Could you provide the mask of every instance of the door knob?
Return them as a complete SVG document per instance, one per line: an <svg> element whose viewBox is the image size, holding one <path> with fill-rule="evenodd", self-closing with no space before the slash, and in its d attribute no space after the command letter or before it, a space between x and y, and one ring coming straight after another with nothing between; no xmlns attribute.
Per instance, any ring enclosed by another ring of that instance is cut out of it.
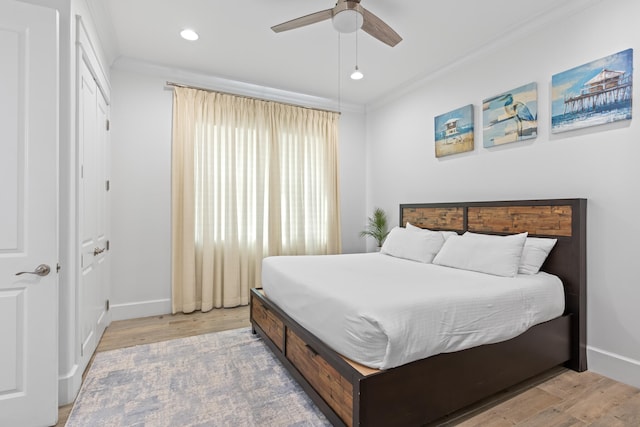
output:
<svg viewBox="0 0 640 427"><path fill-rule="evenodd" d="M96 256L104 252L105 250L105 248L100 248L96 247L94 250L93 255Z"/></svg>
<svg viewBox="0 0 640 427"><path fill-rule="evenodd" d="M49 266L45 264L40 264L34 271L30 272L23 271L23 272L16 273L16 277L17 276L25 274L32 274L40 276L46 276L49 274L51 270Z"/></svg>

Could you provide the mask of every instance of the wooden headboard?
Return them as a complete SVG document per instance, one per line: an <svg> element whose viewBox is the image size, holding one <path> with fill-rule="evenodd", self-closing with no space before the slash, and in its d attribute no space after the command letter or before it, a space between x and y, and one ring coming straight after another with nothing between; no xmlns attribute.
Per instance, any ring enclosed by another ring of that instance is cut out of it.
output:
<svg viewBox="0 0 640 427"><path fill-rule="evenodd" d="M565 287L565 314L571 314L571 359L568 363L569 367L577 371L583 371L587 369L586 352L586 211L587 203L586 199L551 199L545 200L445 203L400 204L400 225L404 227L407 222L419 227L435 230L453 230L461 234L467 231L478 233L503 235L526 232L532 237L551 237L559 240L543 265L542 270L560 277Z"/></svg>

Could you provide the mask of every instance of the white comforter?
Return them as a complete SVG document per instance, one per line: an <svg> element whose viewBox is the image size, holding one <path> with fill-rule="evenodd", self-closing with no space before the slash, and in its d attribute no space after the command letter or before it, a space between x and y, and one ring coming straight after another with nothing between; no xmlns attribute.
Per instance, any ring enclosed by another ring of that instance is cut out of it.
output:
<svg viewBox="0 0 640 427"><path fill-rule="evenodd" d="M564 310L563 285L558 277L541 272L535 275L519 275L513 279L411 261L376 253L325 256L283 256L266 258L263 262L262 285L267 296L301 325L343 356L372 368L387 369L441 353L458 351L480 345L503 341L517 336L532 326L560 316Z"/></svg>

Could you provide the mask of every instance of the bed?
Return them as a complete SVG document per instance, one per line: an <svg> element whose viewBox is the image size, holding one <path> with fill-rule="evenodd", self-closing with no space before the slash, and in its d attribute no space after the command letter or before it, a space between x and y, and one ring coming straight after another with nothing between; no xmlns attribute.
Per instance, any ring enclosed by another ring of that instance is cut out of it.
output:
<svg viewBox="0 0 640 427"><path fill-rule="evenodd" d="M334 425L360 426L393 425L424 425L556 366L564 365L577 371L586 371L586 199L554 199L546 200L422 204L400 205L400 225L410 223L426 229L504 235L528 232L530 237L551 237L558 240L541 270L560 278L564 289L564 310L561 315L537 324L510 339L456 351L437 354L385 369L374 369L342 356L320 338L292 318L291 314L272 301L261 288L251 291L251 322L253 331L261 335L267 345Z"/></svg>

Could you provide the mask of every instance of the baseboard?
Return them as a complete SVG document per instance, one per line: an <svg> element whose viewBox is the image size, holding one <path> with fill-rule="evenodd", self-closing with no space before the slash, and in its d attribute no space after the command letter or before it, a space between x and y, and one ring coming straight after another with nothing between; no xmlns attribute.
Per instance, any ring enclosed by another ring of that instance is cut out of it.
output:
<svg viewBox="0 0 640 427"><path fill-rule="evenodd" d="M587 346L587 357L589 370L640 389L640 361L635 360L591 346Z"/></svg>
<svg viewBox="0 0 640 427"><path fill-rule="evenodd" d="M82 381L82 372L78 369L78 365L76 363L69 372L63 376L58 376L58 405L62 406L73 403L80 389Z"/></svg>
<svg viewBox="0 0 640 427"><path fill-rule="evenodd" d="M168 314L171 313L171 303L170 299L163 299L121 304L112 304L110 308L111 321L124 320L145 317Z"/></svg>

